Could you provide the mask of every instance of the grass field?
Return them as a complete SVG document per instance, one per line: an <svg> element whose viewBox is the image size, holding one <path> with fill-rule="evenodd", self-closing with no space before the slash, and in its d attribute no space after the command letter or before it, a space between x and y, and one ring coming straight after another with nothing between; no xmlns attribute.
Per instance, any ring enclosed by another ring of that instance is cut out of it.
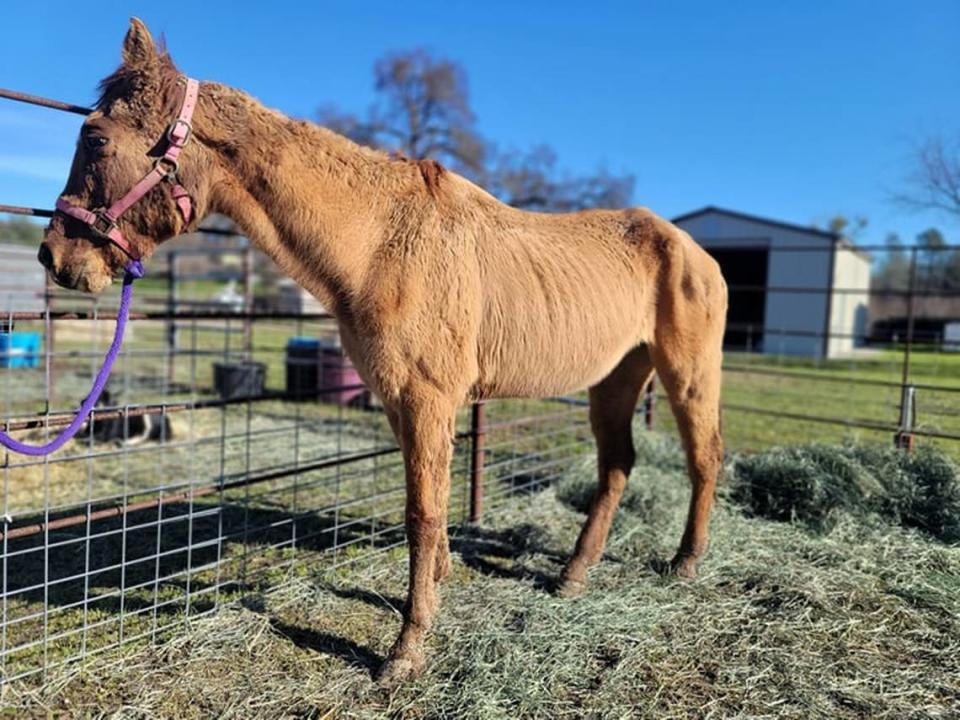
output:
<svg viewBox="0 0 960 720"><path fill-rule="evenodd" d="M370 676L396 632L407 573L404 550L389 551L375 563L356 563L323 573L310 563L285 566L223 613L189 622L167 644L137 648L52 672L43 688L14 684L3 697L9 714L21 717L96 715L137 718L424 717L488 718L539 717L711 717L950 718L960 703L960 548L875 513L840 512L820 527L760 518L732 498L732 480L721 494L713 526L712 546L698 579L689 583L659 574L682 528L686 494L681 455L670 443L641 434L641 459L603 561L591 574L588 595L569 602L548 592L583 520L579 508L596 471L590 459L571 464L558 485L506 505L477 526L455 533L455 572L442 591L444 605L430 641L431 666L426 676L390 695L374 686ZM960 503L956 475L950 499Z"/></svg>

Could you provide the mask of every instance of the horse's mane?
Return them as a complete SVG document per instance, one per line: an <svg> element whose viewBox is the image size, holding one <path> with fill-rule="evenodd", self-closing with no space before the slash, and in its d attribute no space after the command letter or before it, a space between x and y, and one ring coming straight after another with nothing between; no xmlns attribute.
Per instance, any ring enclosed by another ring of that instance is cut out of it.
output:
<svg viewBox="0 0 960 720"><path fill-rule="evenodd" d="M116 101L127 99L143 80L143 71L137 68L133 68L123 63L111 74L102 80L98 85L98 97L95 104L96 110L107 111ZM175 82L180 73L166 48L165 38L161 37L158 57L160 72L160 99L165 110L168 105L174 106L177 102L178 95L174 90Z"/></svg>

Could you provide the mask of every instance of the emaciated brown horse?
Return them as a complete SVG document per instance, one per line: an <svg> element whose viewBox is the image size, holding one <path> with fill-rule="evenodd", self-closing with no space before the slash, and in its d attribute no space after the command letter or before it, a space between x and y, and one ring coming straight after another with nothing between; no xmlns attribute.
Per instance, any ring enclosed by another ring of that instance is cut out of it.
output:
<svg viewBox="0 0 960 720"><path fill-rule="evenodd" d="M164 182L122 217L120 229L139 254L148 258L158 242L195 229L204 216L215 211L233 218L253 241L336 315L346 349L365 380L380 396L405 458L410 582L402 629L379 674L388 686L416 674L424 666L423 642L440 603L435 585L448 574L447 509L454 415L460 405L485 398L553 396L589 387L591 422L599 452L599 487L573 554L561 576L559 593L568 597L585 591L588 568L600 560L612 519L635 459L630 424L641 391L655 370L669 396L686 448L692 492L688 521L671 568L690 578L707 546L707 529L722 452L719 411L722 343L727 301L726 287L717 264L682 231L646 209L549 214L525 212L508 207L472 183L433 162L397 160L307 122L292 120L234 89L205 81L200 87L191 141L181 153L179 181L193 199L194 219L185 222ZM123 65L101 84L102 96L82 128L64 199L82 208L106 207L147 173L159 152L156 144L181 104L183 86L168 54L158 52L146 27L134 18L123 45ZM60 214L48 226L40 257L60 285L95 293L109 286L128 258L76 219Z"/></svg>

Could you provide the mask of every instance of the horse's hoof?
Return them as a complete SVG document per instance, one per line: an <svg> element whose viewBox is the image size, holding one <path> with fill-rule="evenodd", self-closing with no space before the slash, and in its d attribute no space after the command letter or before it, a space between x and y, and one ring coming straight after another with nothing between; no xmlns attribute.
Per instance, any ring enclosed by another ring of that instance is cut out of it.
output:
<svg viewBox="0 0 960 720"><path fill-rule="evenodd" d="M561 577L560 581L556 589L556 595L560 597L570 599L579 597L583 595L587 588L587 582L569 578Z"/></svg>
<svg viewBox="0 0 960 720"><path fill-rule="evenodd" d="M376 682L383 689L391 690L408 681L416 678L423 672L425 665L425 659L422 653L406 653L395 657L389 657L381 666L376 675Z"/></svg>
<svg viewBox="0 0 960 720"><path fill-rule="evenodd" d="M670 563L670 570L671 574L687 579L693 579L697 577L697 559L688 555L676 555Z"/></svg>

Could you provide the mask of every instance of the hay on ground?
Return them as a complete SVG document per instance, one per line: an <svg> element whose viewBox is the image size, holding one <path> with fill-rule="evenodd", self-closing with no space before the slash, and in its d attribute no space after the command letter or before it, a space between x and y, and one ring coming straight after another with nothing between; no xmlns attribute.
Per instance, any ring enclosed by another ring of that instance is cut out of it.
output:
<svg viewBox="0 0 960 720"><path fill-rule="evenodd" d="M548 592L582 524L583 515L559 497L581 508L595 482L596 467L591 459L572 467L560 487L522 498L476 527L454 533L454 574L442 591L444 605L428 644L432 662L426 675L389 695L370 680L398 628L406 575L406 553L394 550L374 564L359 564L321 575L293 571L281 586L191 626L169 643L59 672L40 691L14 685L4 701L15 714L201 718L362 717L437 718L724 717L953 718L960 702L960 548L935 541L927 531L899 525L877 511L866 522L854 512L839 512L812 526L804 520L812 496L852 502L895 495L860 476L851 450L840 461L813 453L804 460L814 477L789 479L798 512L783 513L783 500L769 500L769 506L799 522L773 522L721 495L712 526L712 544L697 581L685 582L658 574L683 528L688 485L679 467L638 467L602 563L591 572L589 593L571 602ZM797 456L778 451L764 461L769 468ZM948 478L923 483L924 492L938 492ZM828 476L857 484L839 493ZM856 460L861 468L881 467L869 460Z"/></svg>

